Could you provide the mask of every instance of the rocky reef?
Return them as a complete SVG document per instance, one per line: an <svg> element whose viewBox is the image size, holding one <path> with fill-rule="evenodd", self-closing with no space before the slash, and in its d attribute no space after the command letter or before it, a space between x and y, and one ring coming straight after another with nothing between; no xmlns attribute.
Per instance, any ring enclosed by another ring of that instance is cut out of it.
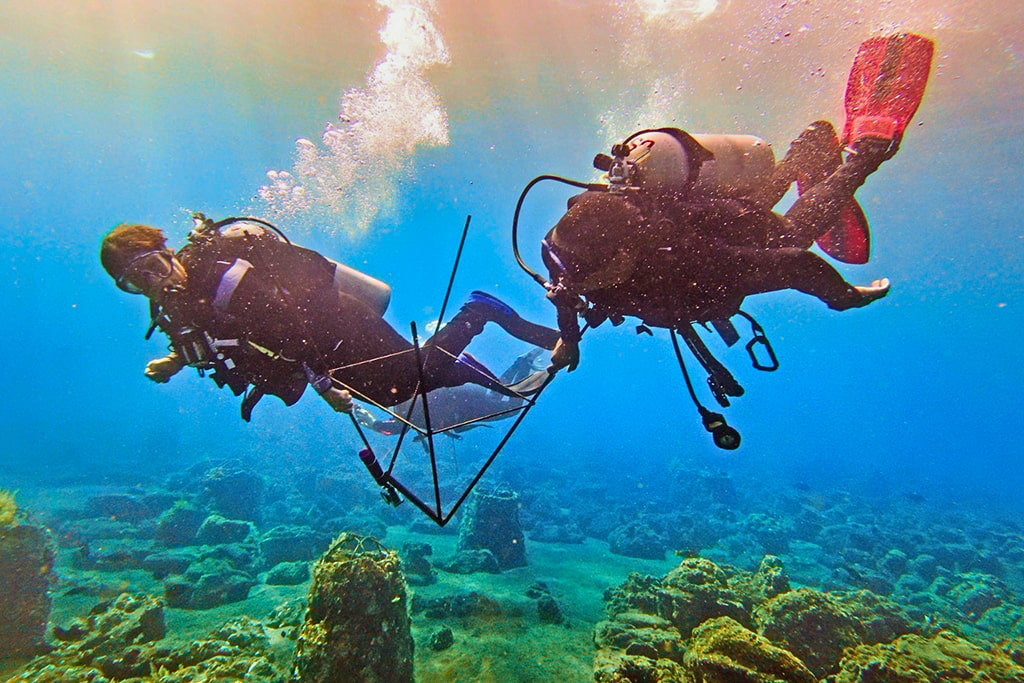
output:
<svg viewBox="0 0 1024 683"><path fill-rule="evenodd" d="M85 616L66 626L54 628L54 636L58 643L48 654L33 659L21 673L7 683L111 683L126 681L158 680L162 683L185 683L199 680L224 683L246 680L257 680L268 683L284 683L286 667L290 658L289 650L272 646L271 631L261 622L243 617L231 619L212 631L207 638L177 647L160 646L160 642L166 634L163 602L150 597L125 593L111 600L99 603Z"/></svg>
<svg viewBox="0 0 1024 683"><path fill-rule="evenodd" d="M805 588L792 589L778 558L766 556L754 572L719 565L705 558L686 558L662 578L635 574L605 594L608 618L596 627L595 682L600 683L816 683L913 683L929 681L1024 681L1020 644L975 644L947 631L928 633L930 625L918 622L894 601L866 590L824 591Z"/></svg>

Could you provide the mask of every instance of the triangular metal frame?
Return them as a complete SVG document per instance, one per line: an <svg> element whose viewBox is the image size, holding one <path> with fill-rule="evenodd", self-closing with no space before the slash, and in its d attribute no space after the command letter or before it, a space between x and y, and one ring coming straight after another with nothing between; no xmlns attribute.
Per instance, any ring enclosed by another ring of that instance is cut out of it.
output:
<svg viewBox="0 0 1024 683"><path fill-rule="evenodd" d="M419 376L416 392L404 416L374 401L336 379L335 383L346 389L356 398L371 404L390 415L403 425L385 470L355 415L350 412L350 418L364 446L359 456L378 485L385 500L393 505L400 504L402 495L411 502L439 526L444 527L453 517L482 478L555 375L550 372L540 388L528 396L516 392L515 396L523 401L520 405L465 421L436 430L432 428L424 371L426 355L433 352L447 353L454 361L458 359L445 350L433 346L425 351L421 347L415 323L410 323L414 349L401 353L415 353ZM519 411L518 416L490 455L452 505L446 510L442 500L434 438L438 434ZM411 429L426 439L433 483L433 502L428 503L393 474L406 436ZM438 328L443 321L472 216L467 217L438 319ZM411 420L417 401L422 401L424 424L421 428Z"/></svg>

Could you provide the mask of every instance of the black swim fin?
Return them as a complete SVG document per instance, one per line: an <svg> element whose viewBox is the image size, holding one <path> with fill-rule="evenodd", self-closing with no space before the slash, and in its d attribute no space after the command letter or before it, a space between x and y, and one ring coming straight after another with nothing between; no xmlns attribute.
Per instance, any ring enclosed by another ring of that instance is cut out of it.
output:
<svg viewBox="0 0 1024 683"><path fill-rule="evenodd" d="M930 39L911 33L901 33L888 36L870 38L861 44L850 72L845 97L846 122L844 127L843 144L849 146L862 137L878 137L898 142L921 103L928 80L935 45Z"/></svg>

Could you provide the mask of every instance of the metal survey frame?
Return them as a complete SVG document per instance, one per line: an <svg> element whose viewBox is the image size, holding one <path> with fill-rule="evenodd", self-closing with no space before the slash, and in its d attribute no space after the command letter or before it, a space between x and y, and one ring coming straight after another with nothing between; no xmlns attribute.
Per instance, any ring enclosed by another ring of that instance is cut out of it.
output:
<svg viewBox="0 0 1024 683"><path fill-rule="evenodd" d="M419 378L416 393L404 417L370 399L335 379L333 381L350 391L355 397L374 405L401 422L402 428L385 470L355 415L350 412L349 416L364 446L358 456L381 489L381 494L385 501L394 506L401 504L403 495L439 526L444 527L453 517L479 482L555 375L550 372L538 389L528 396L515 392L524 401L521 405L469 420L437 430L432 429L424 371L425 355L434 352L447 353L455 359L447 350L431 347L424 352L420 344L416 324L410 324ZM434 440L434 436L466 425L511 413L519 410L519 415L485 462L449 509L445 511L442 501ZM411 428L426 438L433 482L433 504L425 501L393 474L405 437ZM467 216L438 319L438 327L444 318L471 221L471 216ZM422 399L424 427L420 427L410 420L417 401Z"/></svg>

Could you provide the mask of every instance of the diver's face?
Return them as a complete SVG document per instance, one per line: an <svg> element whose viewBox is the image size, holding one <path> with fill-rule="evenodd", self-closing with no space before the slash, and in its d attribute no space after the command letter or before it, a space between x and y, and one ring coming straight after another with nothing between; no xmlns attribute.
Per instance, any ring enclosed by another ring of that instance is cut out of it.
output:
<svg viewBox="0 0 1024 683"><path fill-rule="evenodd" d="M128 293L143 294L153 300L159 300L167 289L173 286L184 284L187 276L183 266L170 250L155 250L140 254L130 261L121 276L116 279L117 286Z"/></svg>

